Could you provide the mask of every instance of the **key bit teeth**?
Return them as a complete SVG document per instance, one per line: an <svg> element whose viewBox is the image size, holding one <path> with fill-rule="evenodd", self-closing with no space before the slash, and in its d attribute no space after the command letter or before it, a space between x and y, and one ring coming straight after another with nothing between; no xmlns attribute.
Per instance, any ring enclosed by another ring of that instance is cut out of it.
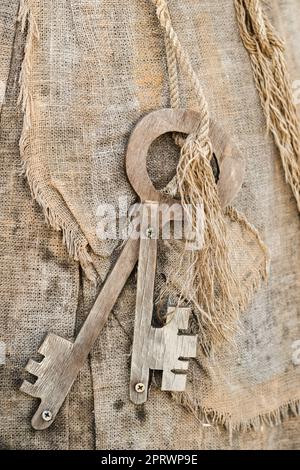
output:
<svg viewBox="0 0 300 470"><path fill-rule="evenodd" d="M35 376L39 376L41 371L41 363L39 363L31 359L30 359L27 364L25 368L25 370L29 372L30 373Z"/></svg>
<svg viewBox="0 0 300 470"><path fill-rule="evenodd" d="M189 359L187 358L179 358L177 363L175 367L181 371L187 371L189 367Z"/></svg>
<svg viewBox="0 0 300 470"><path fill-rule="evenodd" d="M163 371L162 380L161 390L166 391L172 391L181 392L185 391L187 378L187 374L180 372L182 373L177 373L173 371Z"/></svg>
<svg viewBox="0 0 300 470"><path fill-rule="evenodd" d="M48 333L40 347L38 351L44 358L49 357L55 357L59 354L69 354L73 347L73 343L57 335L52 333Z"/></svg>
<svg viewBox="0 0 300 470"><path fill-rule="evenodd" d="M39 398L38 391L36 385L31 383L26 380L24 380L20 388L21 391L26 394L36 398Z"/></svg>
<svg viewBox="0 0 300 470"><path fill-rule="evenodd" d="M177 325L177 329L181 330L185 330L188 328L189 324L189 320L192 312L191 308L187 307L170 307L169 305L168 310L168 315L173 316L174 314L174 321Z"/></svg>
<svg viewBox="0 0 300 470"><path fill-rule="evenodd" d="M188 375L180 373L182 374L175 374L174 382L175 386L175 390L180 391L178 392L183 391L181 392L185 391L186 387L187 376Z"/></svg>
<svg viewBox="0 0 300 470"><path fill-rule="evenodd" d="M51 347L52 339L53 334L52 333L48 333L44 340L41 344L38 350L38 353L44 356L45 356Z"/></svg>
<svg viewBox="0 0 300 470"><path fill-rule="evenodd" d="M196 357L197 353L197 336L180 335L182 336L178 336L177 345L178 343L178 355L179 357L190 358Z"/></svg>

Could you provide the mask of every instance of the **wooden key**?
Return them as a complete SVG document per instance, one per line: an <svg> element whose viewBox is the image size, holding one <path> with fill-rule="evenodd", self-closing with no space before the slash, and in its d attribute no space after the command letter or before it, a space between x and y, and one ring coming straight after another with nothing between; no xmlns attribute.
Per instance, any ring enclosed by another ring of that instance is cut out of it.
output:
<svg viewBox="0 0 300 470"><path fill-rule="evenodd" d="M32 427L38 430L47 429L53 422L104 325L138 259L140 249L153 251L153 244L142 243L140 248L140 239L129 238L100 292L74 343L52 333L47 335L38 352L44 356L40 363L30 360L25 369L38 378L34 384L24 381L21 387L22 391L41 400L40 405L32 419ZM129 142L126 160L126 167L129 180L143 201L151 201L150 205L165 202L172 204L170 200L155 189L147 173L146 158L151 143L162 134L173 131L189 134L197 128L199 121L199 115L193 111L162 109L148 115L140 121L134 130ZM154 356L147 361L147 368L163 370L163 389L182 389L184 378L177 377L172 371L181 368L185 370L187 364L178 360L181 354L184 358L193 356L194 340L188 341L177 335L178 329L187 329L188 311L179 309L174 315L172 322L162 329L149 329L150 343L154 350L160 345L174 343L172 351L168 350L168 354L155 353L155 362ZM220 177L218 186L223 207L229 203L239 190L244 177L244 162L237 149L231 145L224 133L213 123L211 130L211 137L220 168ZM169 217L174 218L179 216L172 211ZM141 400L145 396L144 392L138 394ZM155 267L156 259L149 258ZM149 302L147 310L153 308ZM145 221L143 212L142 225Z"/></svg>
<svg viewBox="0 0 300 470"><path fill-rule="evenodd" d="M52 424L74 381L88 356L94 343L106 322L108 317L137 261L139 245L139 240L129 238L114 267L107 279L96 301L78 335L74 343L52 333L47 335L38 352L44 356L42 362L38 363L30 360L25 369L38 378L34 384L24 381L20 390L41 400L40 406L32 419L32 427L38 430L46 429Z"/></svg>
<svg viewBox="0 0 300 470"><path fill-rule="evenodd" d="M155 202L144 202L140 230L140 244L138 268L136 305L134 335L131 366L130 393L131 400L138 405L147 401L147 396L150 370L162 370L162 390L177 391L184 391L186 382L186 374L188 365L187 358L196 356L197 336L178 335L179 329L187 329L190 309L177 308L172 316L171 321L161 328L155 328L151 326L153 310L153 299L157 254L157 245L159 226L158 220L159 216L159 204Z"/></svg>
<svg viewBox="0 0 300 470"><path fill-rule="evenodd" d="M131 400L137 404L144 403L147 399L150 370L162 370L162 389L172 391L184 391L186 384L186 374L188 366L188 358L195 357L197 340L196 336L179 335L180 330L187 329L190 309L177 308L171 321L161 328L153 328L152 324L154 284L157 254L157 242L159 227L158 219L159 205L163 197L154 187L148 176L146 159L149 146L153 140L163 133L172 130L189 133L195 122L196 113L181 111L175 113L171 110L163 110L149 115L137 126L130 139L128 148L126 166L129 179L133 188L139 196L143 205L141 224L138 270L134 336L131 366L130 393ZM220 162L220 170L219 193L225 206L240 187L241 182L239 172L243 173L244 169L243 162L238 153L232 158L232 148L222 132L213 124L212 131L214 150L222 155ZM139 155L139 164L137 169L136 155ZM231 186L227 185L231 179Z"/></svg>

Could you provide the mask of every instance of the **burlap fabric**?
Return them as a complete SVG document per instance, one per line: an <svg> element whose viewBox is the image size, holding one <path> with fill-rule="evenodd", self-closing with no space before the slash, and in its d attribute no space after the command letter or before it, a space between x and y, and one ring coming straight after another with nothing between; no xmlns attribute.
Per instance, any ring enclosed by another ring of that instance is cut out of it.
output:
<svg viewBox="0 0 300 470"><path fill-rule="evenodd" d="M67 441L66 422L66 407L62 413L58 426L47 436L31 432L28 426L28 415L33 411L32 404L19 395L18 391L22 378L22 369L42 338L46 328L54 328L67 335L72 335L78 294L78 268L70 263L57 233L49 231L45 225L42 217L37 210L37 205L32 199L25 180L20 177L20 164L18 146L22 123L22 114L16 112L16 98L18 91L17 78L23 56L22 38L19 33L16 38L14 59L12 65L1 116L1 334L1 340L7 345L6 364L1 367L1 446L10 448L26 446L28 439L32 440L32 447L49 448L60 448L65 446ZM10 41L12 48L15 32L15 19L16 13L12 7L18 7L18 2L6 2L8 8L4 11L1 5L1 14L12 30ZM61 315L62 302L65 306L66 317Z"/></svg>
<svg viewBox="0 0 300 470"><path fill-rule="evenodd" d="M67 257L60 235L43 225L43 218L35 203L31 202L28 188L17 173L20 163L17 145L21 129L21 116L16 117L17 82L22 51L22 35L17 36L1 123L1 151L5 157L1 161L4 185L10 182L9 195L2 191L3 261L2 301L8 306L1 315L3 337L9 348L9 362L1 370L4 399L1 404L1 429L3 446L30 448L74 448L81 447L114 448L252 448L297 447L297 419L292 419L282 428L260 428L263 422L274 424L290 411L296 413L299 396L299 368L292 363L292 343L300 337L299 324L299 220L290 189L285 185L279 157L271 139L264 137L264 121L252 78L249 60L239 38L232 1L200 2L190 0L184 3L169 2L174 25L202 80L212 113L234 137L247 161L246 180L235 204L259 228L271 251L272 262L269 284L263 287L242 319L242 331L235 336L236 348L225 349L209 359L201 353L192 365L187 393L181 399L187 409L175 403L169 395L158 391L153 383L149 400L144 407L135 407L127 398L135 296L134 276L126 288L91 356L91 378L87 364L54 427L44 433L33 433L28 420L34 407L33 400L18 393L22 367L35 352L44 334L50 330L69 338L73 337L78 307L77 328L93 302L97 290L85 279L79 286L78 264ZM121 8L115 1L30 2L31 20L36 22L39 38L33 36L30 74L26 76L26 85L32 98L30 127L25 127L27 168L32 168L43 188L56 191L56 208L62 208L59 217L72 222L73 233L64 231L71 250L74 239L78 240L76 256L80 258L85 269L92 266L83 252L88 252L99 274L104 278L117 242L100 242L96 234L98 203L110 202L116 205L119 197L125 194L133 201L134 196L125 177L124 154L129 133L140 116L153 109L168 105L168 89L163 36L158 26L152 5L147 1L125 1ZM152 149L149 166L153 181L163 187L173 174L178 156L171 140L163 139ZM237 261L244 260L240 270L244 276L250 259L260 272L261 257L253 239L246 239L241 226L233 224L231 240ZM283 32L288 28L290 51L297 54L292 42L297 34L296 26L289 30L289 8L297 8L296 1L276 5L288 23L282 25ZM6 42L12 50L15 27L14 20L18 2L9 2L1 8L7 23L11 25L11 36ZM164 246L160 257L159 273L166 275L175 252ZM228 433L208 424L212 421L226 425L233 431L253 425L258 432L233 433L230 440ZM291 70L296 80L300 65L298 58ZM188 106L193 106L191 90L186 90ZM37 190L35 194L41 204L45 201ZM20 226L19 236L12 232L15 226ZM257 281L253 268L249 274ZM11 62L7 60L6 77ZM276 7L272 13L276 22ZM55 283L52 292L48 285Z"/></svg>

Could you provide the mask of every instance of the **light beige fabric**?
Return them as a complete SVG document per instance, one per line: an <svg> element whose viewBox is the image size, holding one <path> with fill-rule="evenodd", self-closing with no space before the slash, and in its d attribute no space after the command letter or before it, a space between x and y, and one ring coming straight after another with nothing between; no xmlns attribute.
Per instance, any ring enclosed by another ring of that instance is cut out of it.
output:
<svg viewBox="0 0 300 470"><path fill-rule="evenodd" d="M33 356L46 332L51 330L71 339L91 306L97 290L85 278L80 288L77 263L67 257L60 235L44 225L42 216L35 203L31 202L28 188L17 174L20 163L17 146L20 121L16 121L16 99L22 41L16 44L16 58L10 73L12 99L2 111L1 170L4 185L12 181L12 189L1 195L2 278L1 283L1 301L8 306L1 310L1 327L11 355L8 365L0 369L4 397L1 401L1 438L4 446L15 448L110 448L196 449L205 448L298 448L299 420L291 419L282 427L259 429L263 421L275 423L291 404L295 413L300 397L300 369L292 363L292 343L300 338L299 317L299 290L300 228L296 205L289 187L285 184L279 156L271 138L265 137L265 124L253 79L248 55L240 41L232 0L169 2L174 26L202 81L212 114L232 136L239 146L247 162L246 180L235 204L260 231L270 249L272 261L269 283L261 288L248 311L242 316L242 331L235 336L236 349L223 349L213 357L205 357L199 348L198 360L192 363L185 403L193 407L193 414L152 385L149 400L144 407L135 407L127 398L135 297L135 280L132 276L91 355L91 374L87 363L54 427L44 433L34 433L30 427L30 417L34 408L34 401L18 392L22 370L28 358ZM103 201L116 204L120 195L127 194L132 202L135 197L125 176L124 157L127 139L136 121L147 112L168 105L168 88L163 34L159 28L152 4L147 0L124 0L121 5L113 0L43 1L27 1L40 37L34 39L27 84L32 100L31 128L25 128L28 145L25 156L45 189L62 208L61 217L68 217L77 236L67 238L70 243L76 239L80 248L76 255L88 252L99 274L104 278L113 259L112 253L118 242L102 242L96 237L97 207ZM170 139L166 138L155 144L149 159L149 170L154 181L160 188L168 182L175 170L178 154ZM274 2L273 19L277 23L280 13L282 32L288 31L289 54L296 56L291 68L293 79L300 75L300 60L295 37L299 37L295 18L289 22L290 10L297 9L297 0ZM232 225L232 243L237 261L249 261L253 240L247 242L239 225ZM161 282L175 253L162 246L157 281ZM220 424L224 422L233 431L232 435L220 428L206 425L211 417ZM182 80L181 87L187 97L187 106L194 106L191 92ZM235 431L253 424L258 431L241 434ZM17 209L20 219L20 236L11 233L17 220ZM247 263L238 266L242 273L247 272ZM92 266L83 255L83 267Z"/></svg>
<svg viewBox="0 0 300 470"><path fill-rule="evenodd" d="M0 127L1 176L0 247L0 268L1 272L0 295L1 300L0 331L0 338L6 345L6 364L0 367L0 392L1 396L0 413L0 440L2 448L27 448L58 449L68 447L68 404L66 404L55 426L47 435L34 433L30 426L29 418L36 405L20 392L19 388L24 378L24 367L29 357L36 354L38 346L47 331L51 330L68 337L72 337L78 298L78 267L69 258L58 234L48 229L36 204L32 199L25 179L20 177L20 159L18 145L22 123L22 115L17 110L18 85L17 80L23 55L24 39L18 30L14 41L16 12L12 7L13 2L16 10L18 3L9 1L5 11L2 3L0 10L8 29L12 27L11 48L14 52L10 70L5 102L2 108Z"/></svg>

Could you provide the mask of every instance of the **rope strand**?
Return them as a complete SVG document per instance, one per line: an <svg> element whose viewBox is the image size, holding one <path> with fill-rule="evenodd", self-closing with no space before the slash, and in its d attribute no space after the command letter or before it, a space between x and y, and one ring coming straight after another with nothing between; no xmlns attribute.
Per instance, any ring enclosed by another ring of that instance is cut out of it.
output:
<svg viewBox="0 0 300 470"><path fill-rule="evenodd" d="M235 5L240 32L244 45L250 56L255 82L257 87L267 123L267 129L271 131L280 154L285 174L285 179L291 188L297 203L299 212L300 210L300 129L296 107L295 107L284 55L284 45L262 8L260 0L235 0Z"/></svg>
<svg viewBox="0 0 300 470"><path fill-rule="evenodd" d="M205 351L209 351L214 346L231 336L238 316L242 295L239 284L231 267L228 250L226 225L211 164L211 160L213 152L209 136L210 121L207 102L198 77L173 28L170 14L166 0L152 0L156 8L157 17L165 33L165 38L170 91L171 106L177 109L180 105L180 97L178 77L178 66L185 73L191 84L198 101L200 118L199 126L196 132L188 136L185 141L174 139L182 146L180 158L177 170L177 184L182 203L190 219L192 227L195 233L199 232L198 220L199 206L203 206L205 217L204 238L204 246L200 251L186 252L182 255L179 271L184 263L182 258L188 259L189 266L185 273L185 278L187 287L180 295L189 299L195 306L197 310L201 336L200 341Z"/></svg>

